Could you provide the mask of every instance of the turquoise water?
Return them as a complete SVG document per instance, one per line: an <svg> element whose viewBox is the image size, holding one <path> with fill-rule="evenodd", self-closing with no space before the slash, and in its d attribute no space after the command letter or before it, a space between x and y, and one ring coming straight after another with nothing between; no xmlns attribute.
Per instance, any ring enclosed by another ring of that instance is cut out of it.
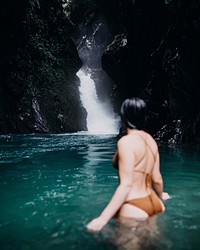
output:
<svg viewBox="0 0 200 250"><path fill-rule="evenodd" d="M200 200L200 149L199 145L177 146L171 147L160 145L161 163L161 169L165 184L165 188L173 198L165 202L166 212L157 216L151 217L147 222L130 222L130 225L118 224L114 219L99 233L90 233L85 230L85 226L91 219L99 214L112 195L118 182L116 170L111 166L111 159L115 150L116 136L112 135L65 134L61 135L34 135L0 136L0 249L24 249L28 250L41 249L93 249L97 250L104 249L200 249L199 237L200 233L200 214L199 210Z"/></svg>

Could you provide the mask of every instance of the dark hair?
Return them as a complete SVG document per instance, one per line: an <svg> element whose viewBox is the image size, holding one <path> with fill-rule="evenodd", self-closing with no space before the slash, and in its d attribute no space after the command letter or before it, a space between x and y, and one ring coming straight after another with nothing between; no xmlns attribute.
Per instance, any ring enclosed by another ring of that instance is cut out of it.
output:
<svg viewBox="0 0 200 250"><path fill-rule="evenodd" d="M132 97L134 98L127 99L122 103L120 112L121 118L122 121L127 128L133 129L137 129L141 130L145 129L145 125L146 107L146 102L141 99L137 97Z"/></svg>

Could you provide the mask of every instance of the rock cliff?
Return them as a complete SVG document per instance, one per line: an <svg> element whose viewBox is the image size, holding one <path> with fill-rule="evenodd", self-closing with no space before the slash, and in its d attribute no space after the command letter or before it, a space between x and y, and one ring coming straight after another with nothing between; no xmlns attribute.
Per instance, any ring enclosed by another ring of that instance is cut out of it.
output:
<svg viewBox="0 0 200 250"><path fill-rule="evenodd" d="M82 63L79 57L75 46L71 38L72 30L72 26L63 11L62 1L56 0L41 0L27 1L23 0L17 1L8 0L1 3L0 13L2 29L0 50L1 54L0 63L1 67L0 108L0 133L36 133L34 132L48 133L73 132L86 129L86 112L81 106L78 89L79 80L76 74Z"/></svg>
<svg viewBox="0 0 200 250"><path fill-rule="evenodd" d="M109 38L112 40L105 50L102 57L102 66L112 80L111 98L114 107L117 112L121 103L126 97L139 96L147 101L148 107L148 130L160 141L169 143L200 142L200 69L200 2L196 0L109 0L72 0L68 1L54 0L15 1L8 0L1 3L0 11L2 30L0 63L1 67L0 108L0 133L59 132L70 132L86 129L86 112L81 106L78 90L78 80L76 73L82 64L71 37L76 34L76 40L78 35L77 30L81 23L88 27L94 25L101 15L107 23L110 31ZM99 85L99 95L104 92Z"/></svg>
<svg viewBox="0 0 200 250"><path fill-rule="evenodd" d="M163 142L175 143L184 142L198 142L200 139L200 74L199 68L200 64L200 1L173 0L169 1L151 0L139 0L137 1L117 1L118 5L115 13L108 9L105 13L115 33L115 37L113 41L107 48L103 56L102 61L103 67L114 81L117 87L115 89L118 93L114 103L118 104L119 100L132 96L139 96L145 99L149 107L148 114L148 130L159 140Z"/></svg>

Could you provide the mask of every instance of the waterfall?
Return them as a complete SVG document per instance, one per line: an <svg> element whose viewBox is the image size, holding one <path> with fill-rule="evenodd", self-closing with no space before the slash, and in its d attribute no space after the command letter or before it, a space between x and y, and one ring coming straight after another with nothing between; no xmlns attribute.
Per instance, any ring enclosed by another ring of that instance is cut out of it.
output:
<svg viewBox="0 0 200 250"><path fill-rule="evenodd" d="M104 17L100 17L92 24L80 24L78 28L77 26L76 33L74 36L74 41L77 47L78 52L81 59L83 63L83 67L82 67L77 74L80 80L80 85L79 89L81 101L83 106L87 112L87 124L88 132L93 133L118 133L118 128L119 120L113 112L112 107L110 100L112 85L111 81L104 70L102 69L101 62L101 58L103 53L107 46L113 39L110 34L110 30ZM102 92L97 94L96 86L99 86L98 91L100 87ZM101 96L101 100L105 100L100 102L98 96ZM95 79L95 82L92 80Z"/></svg>
<svg viewBox="0 0 200 250"><path fill-rule="evenodd" d="M91 78L91 73L87 70L80 69L77 75L79 77L80 81L80 86L79 88L80 96L82 103L83 107L86 109L87 113L87 124L88 132L91 133L101 133L106 134L113 133L117 133L118 129L118 119L116 116L109 107L108 104L99 102L96 90L95 83Z"/></svg>

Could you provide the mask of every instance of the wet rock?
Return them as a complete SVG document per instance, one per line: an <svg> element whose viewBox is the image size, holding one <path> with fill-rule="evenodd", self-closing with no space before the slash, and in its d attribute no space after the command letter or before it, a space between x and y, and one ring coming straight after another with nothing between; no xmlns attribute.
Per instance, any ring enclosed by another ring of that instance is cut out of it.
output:
<svg viewBox="0 0 200 250"><path fill-rule="evenodd" d="M189 1L184 0L176 1L133 1L121 2L122 8L118 11L119 21L124 25L113 24L116 34L112 44L107 47L102 59L103 68L114 81L116 94L115 104L119 107L119 101L131 96L139 96L145 99L148 105L148 120L147 129L153 134L158 135L161 141L185 143L190 142L199 142L200 139L199 134L200 126L199 122L200 110L200 88L198 83L200 78L200 73L199 69L200 61L200 50L199 46L200 38L200 21L199 17L200 3L197 1ZM176 131L179 127L178 123L174 121L181 121L181 137ZM116 14L111 14L109 19L116 19Z"/></svg>
<svg viewBox="0 0 200 250"><path fill-rule="evenodd" d="M77 52L76 48L71 38L73 28L63 11L62 1L58 0L24 1L22 0L14 2L9 0L1 3L1 8L0 15L3 28L1 36L1 55L0 63L1 67L0 106L0 133L36 133L34 132L48 133L73 132L86 129L86 112L81 106L78 89L79 81L76 74L82 64Z"/></svg>

